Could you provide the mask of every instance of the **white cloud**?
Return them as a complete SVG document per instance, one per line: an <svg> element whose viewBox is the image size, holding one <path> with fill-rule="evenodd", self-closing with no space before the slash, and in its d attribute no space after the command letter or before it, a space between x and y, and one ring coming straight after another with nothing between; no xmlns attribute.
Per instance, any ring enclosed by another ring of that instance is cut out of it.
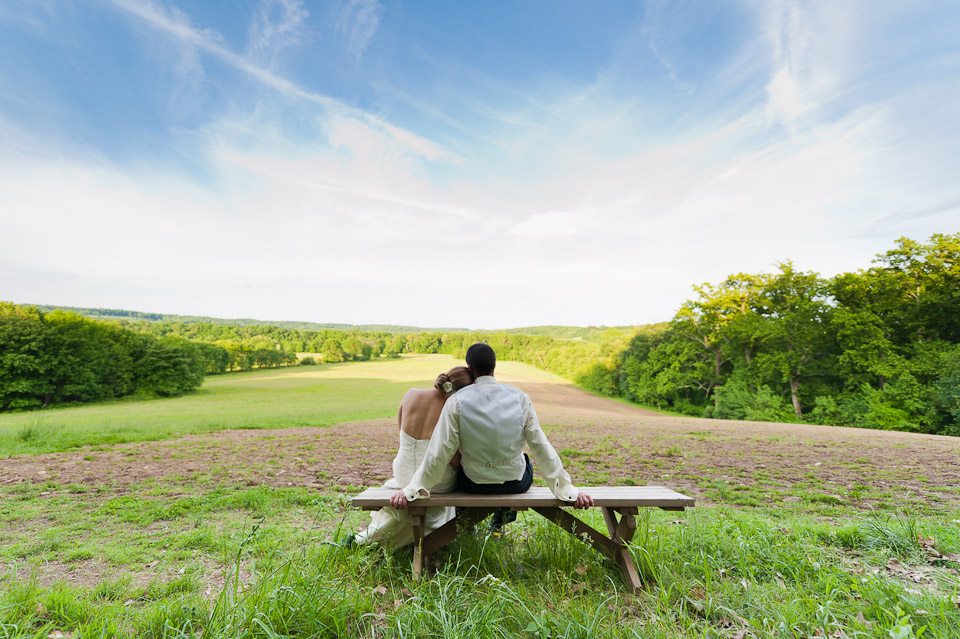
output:
<svg viewBox="0 0 960 639"><path fill-rule="evenodd" d="M261 0L249 31L248 46L248 56L255 60L261 60L268 64L281 49L298 43L305 21L310 16L300 0Z"/></svg>
<svg viewBox="0 0 960 639"><path fill-rule="evenodd" d="M571 236L576 236L584 232L589 224L587 218L581 214L573 211L558 211L552 212L536 213L511 229L515 235L535 237Z"/></svg>
<svg viewBox="0 0 960 639"><path fill-rule="evenodd" d="M795 0L776 0L771 2L754 3L769 50L770 79L767 88L768 101L767 112L770 118L792 128L802 114L836 100L854 83L859 64L858 58L859 30L863 25L864 12L870 9L859 1L838 3L825 0L802 2Z"/></svg>
<svg viewBox="0 0 960 639"><path fill-rule="evenodd" d="M347 0L341 11L338 22L338 30L345 43L346 48L351 55L357 59L361 58L369 45L379 25L379 19L382 8L376 0Z"/></svg>
<svg viewBox="0 0 960 639"><path fill-rule="evenodd" d="M771 120L781 119L786 125L791 125L806 108L800 102L799 91L796 80L790 71L789 67L783 67L775 74L766 88L768 97L767 113Z"/></svg>
<svg viewBox="0 0 960 639"><path fill-rule="evenodd" d="M768 95L701 130L663 136L646 118L648 106L603 81L505 105L478 103L473 111L489 110L498 124L471 135L461 113L454 111L471 163L459 164L451 152L388 121L300 87L252 58L231 53L215 33L198 30L182 15L127 0L113 0L157 30L248 73L290 100L273 112L266 105L217 120L197 133L216 186L205 189L155 166L138 171L66 152L52 139L25 133L0 119L0 299L225 316L480 327L544 324L622 324L666 320L689 294L691 283L720 280L729 273L767 271L783 258L825 274L862 267L903 233L921 240L934 231L956 231L957 181L922 182L945 173L904 131L900 116L912 106L909 94L899 104L881 99L826 117L823 110L857 66L836 32L820 41L821 5L760 10L770 27ZM264 37L263 53L293 37L293 26ZM831 69L823 50L834 51L842 63ZM291 110L306 130L290 130ZM438 180L434 165L443 161L445 174Z"/></svg>
<svg viewBox="0 0 960 639"><path fill-rule="evenodd" d="M299 146L264 122L225 123L211 139L210 155L222 176L217 194L168 175L133 175L101 164L3 160L0 166L0 210L9 212L0 223L0 255L19 268L19 280L8 280L0 297L24 301L134 308L196 314L485 327L554 323L587 324L657 321L668 318L698 281L716 281L733 271L768 271L776 261L793 257L800 267L829 273L865 266L873 254L885 249L904 226L893 222L884 236L853 241L865 204L862 194L886 176L872 161L885 143L888 124L882 111L858 112L846 120L748 151L735 152L767 125L763 107L708 136L545 176L537 181L473 175L442 188L431 182L418 161L397 159L396 150L354 124L344 126L342 148ZM887 186L890 208L911 200L914 194ZM80 274L79 280L49 277L37 269ZM262 134L252 144L247 128Z"/></svg>

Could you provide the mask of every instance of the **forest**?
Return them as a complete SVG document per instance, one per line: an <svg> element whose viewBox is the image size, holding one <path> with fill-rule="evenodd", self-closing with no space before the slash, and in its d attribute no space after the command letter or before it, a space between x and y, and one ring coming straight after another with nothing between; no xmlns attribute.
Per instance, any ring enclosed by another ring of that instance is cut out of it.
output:
<svg viewBox="0 0 960 639"><path fill-rule="evenodd" d="M46 314L33 307L23 307L0 301L0 410L41 408L52 404L95 401L132 395L151 396L176 396L198 388L204 379L205 367L203 354L211 350L211 346L174 337L161 338L130 330L114 323L95 321L69 312L57 311Z"/></svg>
<svg viewBox="0 0 960 639"><path fill-rule="evenodd" d="M902 238L894 248L878 256L869 268L828 278L799 270L786 261L773 274L734 274L719 283L695 286L696 297L685 302L662 333L636 335L616 358L598 363L580 382L600 392L688 414L727 419L800 422L960 435L960 234L932 236L926 244Z"/></svg>
<svg viewBox="0 0 960 639"><path fill-rule="evenodd" d="M537 327L496 331L421 330L304 329L258 324L175 321L128 311L108 311L125 320L113 321L90 319L69 311L0 304L0 410L35 408L63 402L92 401L134 394L172 396L197 388L205 375L278 366L439 353L462 357L470 343L489 342L501 359L524 362L567 378L594 392L692 416L763 421L801 422L960 435L960 233L932 236L926 244L903 238L867 268L826 278L783 261L774 273L731 275L717 284L700 284L668 323L633 327Z"/></svg>

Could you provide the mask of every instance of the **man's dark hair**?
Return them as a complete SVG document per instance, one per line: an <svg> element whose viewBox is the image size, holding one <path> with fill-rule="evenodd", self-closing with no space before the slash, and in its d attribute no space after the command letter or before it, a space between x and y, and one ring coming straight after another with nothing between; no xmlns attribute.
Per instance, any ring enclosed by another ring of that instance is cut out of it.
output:
<svg viewBox="0 0 960 639"><path fill-rule="evenodd" d="M468 366L473 369L477 376L492 375L495 369L496 363L496 357L494 351L488 344L482 343L476 343L468 348L465 359Z"/></svg>

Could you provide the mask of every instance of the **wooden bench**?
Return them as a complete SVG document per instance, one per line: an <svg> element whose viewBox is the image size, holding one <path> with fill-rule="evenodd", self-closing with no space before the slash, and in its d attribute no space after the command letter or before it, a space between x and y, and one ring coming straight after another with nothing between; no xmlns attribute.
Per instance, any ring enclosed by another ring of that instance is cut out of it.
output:
<svg viewBox="0 0 960 639"><path fill-rule="evenodd" d="M525 493L506 495L483 495L458 492L435 493L428 499L411 501L408 510L413 522L414 540L413 572L416 577L422 576L425 558L451 542L460 531L472 527L499 508L506 507L515 510L533 510L616 562L622 570L628 585L635 590L641 586L637 570L626 544L632 540L636 529L636 518L639 507L651 507L674 511L681 511L694 505L694 499L658 485L639 487L587 487L582 489L594 499L595 506L601 509L609 535L600 533L565 510L570 503L557 500L547 487L534 487ZM431 506L453 506L462 508L457 517L428 535L424 535L424 509ZM390 497L397 491L387 488L369 488L351 500L353 505L364 510L378 510L389 505Z"/></svg>

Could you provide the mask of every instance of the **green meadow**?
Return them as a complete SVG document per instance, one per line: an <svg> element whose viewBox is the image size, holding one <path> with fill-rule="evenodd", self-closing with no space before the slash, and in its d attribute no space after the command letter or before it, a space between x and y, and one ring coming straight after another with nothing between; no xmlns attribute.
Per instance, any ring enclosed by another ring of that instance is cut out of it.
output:
<svg viewBox="0 0 960 639"><path fill-rule="evenodd" d="M351 363L334 363L209 376L200 390L185 397L147 400L128 399L113 403L57 408L40 412L0 414L0 456L66 451L80 447L165 439L182 434L234 429L259 429L301 426L328 426L335 423L380 418L395 414L400 401L409 387L430 387L438 374L462 363L446 355L424 355ZM560 379L524 364L503 362L500 372L530 377Z"/></svg>
<svg viewBox="0 0 960 639"><path fill-rule="evenodd" d="M108 476L86 484L44 476L0 485L0 637L274 638L279 637L626 637L738 639L753 637L927 639L960 637L960 512L953 503L921 509L911 496L877 481L891 496L882 513L862 510L798 486L786 500L735 500L729 491L709 491L697 507L684 513L644 512L631 549L645 585L638 594L626 591L618 570L596 553L534 513L522 513L500 541L466 534L436 556L432 577L419 583L410 577L410 550L375 547L346 550L336 540L365 522L367 515L350 507L349 498L360 486L319 489L232 481L203 470L122 484ZM139 443L227 429L270 429L291 426L323 426L392 416L407 387L422 386L455 362L443 355L232 374L209 378L199 393L176 399L121 402L0 416L0 462L59 450L81 465L104 450L129 451L131 462L149 464L158 451ZM364 451L329 448L319 439L292 447L290 453L319 460L348 455L363 460ZM217 442L200 439L176 449L176 458L188 464ZM543 377L544 372L504 362L500 374ZM603 451L577 451L574 475ZM599 511L580 513L593 527L603 527ZM636 477L636 484L670 482L653 477Z"/></svg>

